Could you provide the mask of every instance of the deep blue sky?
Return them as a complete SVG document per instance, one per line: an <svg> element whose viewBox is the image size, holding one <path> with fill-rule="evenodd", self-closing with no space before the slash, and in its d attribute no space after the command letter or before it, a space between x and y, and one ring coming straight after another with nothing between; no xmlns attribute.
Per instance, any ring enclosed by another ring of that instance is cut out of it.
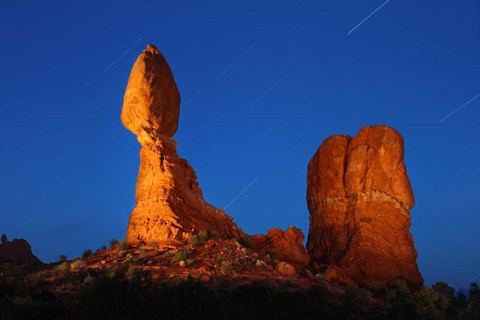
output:
<svg viewBox="0 0 480 320"><path fill-rule="evenodd" d="M348 35L356 25L383 4L384 0L278 1L61 1L52 2L38 1L1 1L0 6L0 155L0 233L28 239L40 259L53 262L61 254L79 256L85 248L97 248L111 238L123 239L134 198L139 146L133 134L124 129L119 119L124 91L133 62L148 43L153 43L164 53L174 73L183 99L178 133L179 153L195 168L206 200L218 207L224 207L250 185L226 210L247 233L265 233L269 228L296 225L308 234L308 213L305 200L307 164L321 142L329 135L343 133L353 135L364 125L387 124L396 128L405 138L407 168L418 203L412 211L412 230L419 255L418 263L427 283L443 280L460 287L480 273L479 203L480 159L480 98L474 100L443 121L439 121L480 93L480 3L476 0L448 1L443 0L411 1L391 0Z"/></svg>

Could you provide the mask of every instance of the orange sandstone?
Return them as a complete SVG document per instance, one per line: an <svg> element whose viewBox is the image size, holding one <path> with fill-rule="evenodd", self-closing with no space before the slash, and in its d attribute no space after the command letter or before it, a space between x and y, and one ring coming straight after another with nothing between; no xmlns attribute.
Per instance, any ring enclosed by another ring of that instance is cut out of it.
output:
<svg viewBox="0 0 480 320"><path fill-rule="evenodd" d="M310 259L308 253L303 245L304 235L301 230L295 227L290 227L284 232L280 229L274 228L269 230L266 235L261 234L252 236L251 240L252 240L258 252L265 254L269 254L273 253L279 260L289 262L300 265L307 265Z"/></svg>
<svg viewBox="0 0 480 320"><path fill-rule="evenodd" d="M362 282L376 286L382 286L396 279L404 279L412 284L418 285L424 283L416 263L417 253L414 247L414 241L409 229L411 222L409 211L414 206L414 197L404 162L404 140L398 132L387 126L363 127L354 138L344 135L332 136L323 142L309 163L307 181L307 201L310 213L310 227L307 248L312 260L319 265L330 266L329 276L339 278L343 282L350 282L349 278L356 282Z"/></svg>
<svg viewBox="0 0 480 320"><path fill-rule="evenodd" d="M182 242L193 234L203 231L215 233L225 238L240 238L245 236L229 216L222 210L216 208L205 202L194 171L187 161L179 157L176 151L176 141L171 138L177 129L180 104L180 96L171 71L164 57L153 45L149 45L139 56L132 69L125 94L121 117L122 122L126 128L135 134L141 146L140 155L140 167L137 179L136 194L136 206L131 214L128 226L126 241L132 244L155 242L163 244L172 244Z"/></svg>
<svg viewBox="0 0 480 320"><path fill-rule="evenodd" d="M143 134L152 135L159 133L172 137L177 131L180 106L180 95L170 68L165 59L158 49L154 46L150 44L138 57L131 71L125 93L124 98L121 116L121 120L124 126L139 137Z"/></svg>

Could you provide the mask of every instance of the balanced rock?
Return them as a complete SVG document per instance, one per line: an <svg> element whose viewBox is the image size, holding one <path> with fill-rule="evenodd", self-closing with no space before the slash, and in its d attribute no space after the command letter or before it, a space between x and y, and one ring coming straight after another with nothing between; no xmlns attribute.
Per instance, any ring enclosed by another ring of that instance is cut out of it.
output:
<svg viewBox="0 0 480 320"><path fill-rule="evenodd" d="M156 242L163 244L171 244L184 241L193 234L203 231L215 233L224 238L244 238L244 234L224 211L214 207L205 202L194 171L187 161L179 157L176 151L176 141L171 138L177 129L180 103L180 96L171 71L164 57L153 45L149 45L140 55L134 65L128 82L123 105L121 119L125 127L136 135L141 146L140 155L140 167L137 179L136 192L136 206L131 214L128 225L126 241L131 244Z"/></svg>
<svg viewBox="0 0 480 320"><path fill-rule="evenodd" d="M252 236L251 239L254 244L257 251L263 254L273 254L280 260L304 266L308 264L310 259L308 253L303 245L304 235L300 229L293 227L289 227L284 233L281 229L275 228L269 230L266 235L261 234Z"/></svg>
<svg viewBox="0 0 480 320"><path fill-rule="evenodd" d="M27 241L23 239L13 239L12 241L8 241L6 236L4 234L1 239L0 248L0 262L6 262L20 264L24 264L39 265L43 263L32 253L31 247Z"/></svg>
<svg viewBox="0 0 480 320"><path fill-rule="evenodd" d="M158 49L152 45L148 45L146 49L142 52L135 62L130 74L124 97L121 118L123 125L129 130L138 136L142 135L145 132L149 134L161 133L170 137L174 135L177 130L180 106L180 95L170 68L165 59Z"/></svg>
<svg viewBox="0 0 480 320"><path fill-rule="evenodd" d="M414 206L414 197L404 162L404 140L398 132L387 126L363 127L356 136L338 135L327 138L321 145L309 163L307 181L307 202L310 213L310 229L308 238L307 249L314 263L335 266L331 269L332 277L339 279L351 279L356 282L363 282L373 286L383 286L397 279L403 279L414 285L422 284L423 280L416 263L417 253L414 247L414 241L409 229L411 222L409 211Z"/></svg>

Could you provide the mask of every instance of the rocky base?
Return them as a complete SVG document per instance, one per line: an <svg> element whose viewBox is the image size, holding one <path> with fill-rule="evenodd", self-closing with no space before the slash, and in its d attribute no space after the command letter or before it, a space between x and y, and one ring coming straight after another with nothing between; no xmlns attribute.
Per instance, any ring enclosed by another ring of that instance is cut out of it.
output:
<svg viewBox="0 0 480 320"><path fill-rule="evenodd" d="M131 244L178 244L185 241L194 234L201 232L207 232L214 233L223 238L242 238L246 237L233 221L232 217L228 216L223 210L216 208L205 202L198 184L195 172L186 160L179 157L176 151L176 141L164 135L158 134L154 137L150 136L141 136L140 167L137 182L136 198L137 204L132 213L128 225L126 241Z"/></svg>
<svg viewBox="0 0 480 320"><path fill-rule="evenodd" d="M443 283L436 284L432 287L421 287L413 291L403 281L398 281L383 289L378 289L354 285L342 285L335 280L338 269L330 267L325 273L279 260L271 256L260 254L235 239L231 240L209 238L198 234L185 246L162 246L158 245L130 246L125 241L100 250L83 258L44 266L42 270L32 273L16 265L0 264L0 319L154 319L162 317L172 319L378 319L476 319L480 313L476 299L479 291L478 286L472 287L468 297L454 294L453 288Z"/></svg>

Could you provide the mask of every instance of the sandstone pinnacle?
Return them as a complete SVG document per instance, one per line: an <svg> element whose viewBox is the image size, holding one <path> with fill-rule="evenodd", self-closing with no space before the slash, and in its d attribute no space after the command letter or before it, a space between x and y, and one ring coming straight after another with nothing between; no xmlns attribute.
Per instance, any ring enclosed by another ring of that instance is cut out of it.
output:
<svg viewBox="0 0 480 320"><path fill-rule="evenodd" d="M141 145L140 156L140 167L137 179L136 192L136 205L129 219L126 242L133 244L154 242L168 244L182 242L194 234L204 231L214 233L225 238L240 238L245 236L233 221L223 210L216 208L205 202L194 171L187 161L179 157L176 151L177 142L171 138L177 129L180 103L180 96L171 71L163 55L153 45L149 45L138 57L131 71L125 94L121 117L122 122L127 129L137 135L137 139Z"/></svg>
<svg viewBox="0 0 480 320"><path fill-rule="evenodd" d="M307 201L310 214L310 227L307 248L312 260L319 265L332 266L337 274L345 275L357 282L362 282L372 285L384 285L396 279L404 279L415 285L423 284L423 280L416 263L417 253L414 247L414 241L409 229L411 222L409 210L414 206L414 197L404 162L404 142L402 136L395 130L387 126L363 127L356 136L338 135L327 138L321 145L309 163L307 179Z"/></svg>

